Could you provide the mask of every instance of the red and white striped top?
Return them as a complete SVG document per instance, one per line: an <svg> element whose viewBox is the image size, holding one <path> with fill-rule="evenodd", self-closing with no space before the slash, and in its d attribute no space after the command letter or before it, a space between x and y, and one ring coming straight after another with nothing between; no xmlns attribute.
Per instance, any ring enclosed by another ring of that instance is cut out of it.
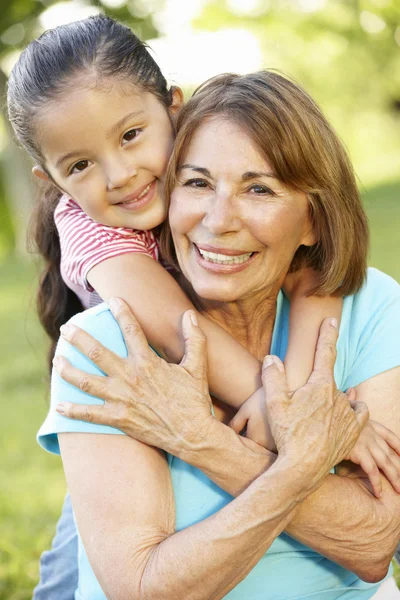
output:
<svg viewBox="0 0 400 600"><path fill-rule="evenodd" d="M141 231L124 228L115 228L94 222L79 206L76 202L63 194L54 213L54 217L60 240L61 252L61 262L60 271L64 282L80 299L84 308L89 308L103 301L87 280L87 274L92 267L109 258L132 252L144 253L158 262L159 256L158 242L152 231Z"/></svg>

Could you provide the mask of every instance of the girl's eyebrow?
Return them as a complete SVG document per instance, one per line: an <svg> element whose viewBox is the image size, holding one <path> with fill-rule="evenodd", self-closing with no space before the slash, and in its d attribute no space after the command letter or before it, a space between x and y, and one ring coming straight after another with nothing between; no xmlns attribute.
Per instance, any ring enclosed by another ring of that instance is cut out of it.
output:
<svg viewBox="0 0 400 600"><path fill-rule="evenodd" d="M111 137L115 132L122 128L125 123L129 120L136 118L139 116L143 116L145 111L141 110L137 110L130 113L126 115L122 118L110 128L107 134L107 137Z"/></svg>

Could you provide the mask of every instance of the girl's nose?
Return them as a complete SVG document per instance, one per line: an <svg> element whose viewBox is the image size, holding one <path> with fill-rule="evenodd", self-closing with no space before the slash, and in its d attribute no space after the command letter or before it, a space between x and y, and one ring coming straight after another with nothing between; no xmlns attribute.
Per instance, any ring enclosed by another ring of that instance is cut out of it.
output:
<svg viewBox="0 0 400 600"><path fill-rule="evenodd" d="M108 165L106 172L107 182L107 188L110 192L115 189L122 188L126 187L129 183L131 179L137 175L137 171L136 167L127 161L121 161L120 159L114 161Z"/></svg>

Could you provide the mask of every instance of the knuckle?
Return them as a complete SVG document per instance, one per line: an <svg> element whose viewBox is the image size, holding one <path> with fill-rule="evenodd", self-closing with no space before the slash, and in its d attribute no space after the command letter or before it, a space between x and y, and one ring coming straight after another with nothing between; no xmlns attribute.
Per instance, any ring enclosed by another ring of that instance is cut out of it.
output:
<svg viewBox="0 0 400 600"><path fill-rule="evenodd" d="M92 422L93 420L93 416L91 410L90 411L89 407L85 406L83 410L82 416L82 420L83 420L86 422Z"/></svg>
<svg viewBox="0 0 400 600"><path fill-rule="evenodd" d="M80 378L80 379L77 386L80 390L84 392L88 392L90 387L89 380L87 376L84 376Z"/></svg>
<svg viewBox="0 0 400 600"><path fill-rule="evenodd" d="M98 344L94 344L90 349L88 353L88 357L91 361L95 362L101 358L103 353L102 350L101 346Z"/></svg>
<svg viewBox="0 0 400 600"><path fill-rule="evenodd" d="M140 332L140 328L138 324L131 321L130 322L123 325L122 330L125 337L133 337L139 333Z"/></svg>

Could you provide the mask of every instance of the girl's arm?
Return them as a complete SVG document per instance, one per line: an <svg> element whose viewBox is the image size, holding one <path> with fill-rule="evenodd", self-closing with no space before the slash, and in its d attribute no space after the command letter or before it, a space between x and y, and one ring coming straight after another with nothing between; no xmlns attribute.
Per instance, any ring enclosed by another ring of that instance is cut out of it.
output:
<svg viewBox="0 0 400 600"><path fill-rule="evenodd" d="M289 332L288 347L284 363L290 389L295 390L305 384L312 370L318 334L322 321L328 317L335 318L340 323L343 301L341 297L307 295L309 289L317 284L314 270L305 268L286 277L283 290L290 300Z"/></svg>
<svg viewBox="0 0 400 600"><path fill-rule="evenodd" d="M184 354L184 342L181 325L182 316L185 311L194 308L190 301L174 279L160 264L147 255L138 253L129 253L107 259L98 264L89 271L87 278L90 284L106 302L112 297L119 297L126 301L134 313L142 328L150 345L158 351L160 355L170 362L178 363ZM210 389L214 395L228 404L238 408L254 392L261 387L261 374L260 363L239 343L220 327L208 319L197 313L199 323L206 335L208 342L208 372Z"/></svg>

